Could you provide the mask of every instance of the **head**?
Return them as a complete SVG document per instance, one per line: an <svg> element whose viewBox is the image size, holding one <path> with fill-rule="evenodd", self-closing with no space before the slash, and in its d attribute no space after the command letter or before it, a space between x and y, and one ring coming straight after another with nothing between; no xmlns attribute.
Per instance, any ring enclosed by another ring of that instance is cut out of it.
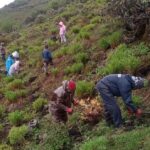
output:
<svg viewBox="0 0 150 150"><path fill-rule="evenodd" d="M63 26L64 24L61 20L59 23L59 26Z"/></svg>
<svg viewBox="0 0 150 150"><path fill-rule="evenodd" d="M48 49L49 48L47 44L45 45L45 49Z"/></svg>
<svg viewBox="0 0 150 150"><path fill-rule="evenodd" d="M62 83L65 90L68 92L74 93L76 89L76 83L72 80L68 80L70 81L64 80L66 81L62 81L64 82Z"/></svg>
<svg viewBox="0 0 150 150"><path fill-rule="evenodd" d="M19 53L16 51L12 53L13 58L15 59L19 59Z"/></svg>

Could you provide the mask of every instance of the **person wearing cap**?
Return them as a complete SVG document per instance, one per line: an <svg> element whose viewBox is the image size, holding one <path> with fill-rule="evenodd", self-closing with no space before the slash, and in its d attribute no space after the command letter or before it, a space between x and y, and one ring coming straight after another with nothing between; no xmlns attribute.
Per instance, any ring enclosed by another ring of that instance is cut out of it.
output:
<svg viewBox="0 0 150 150"><path fill-rule="evenodd" d="M12 75L18 74L20 67L20 63L19 59L16 59L15 63L12 65L11 66L8 73L9 76L14 76Z"/></svg>
<svg viewBox="0 0 150 150"><path fill-rule="evenodd" d="M132 90L140 89L149 85L149 81L140 77L137 77L126 74L113 74L105 77L98 82L96 86L97 91L98 91L102 98L104 103L105 113L105 117L106 121L110 126L110 124L114 124L114 126L118 128L122 126L123 123L120 109L116 102L115 97L115 96L117 97L121 96L126 107L129 112L133 114L137 117L141 117L142 113L142 111L141 109L136 107L133 102L132 99Z"/></svg>
<svg viewBox="0 0 150 150"><path fill-rule="evenodd" d="M53 93L53 94L51 102L50 108L49 110L52 115L53 119L57 122L61 122L66 123L68 119L68 115L66 114L72 114L73 110L71 106L72 106L72 104L76 105L78 104L77 100L74 99L74 95L76 88L76 84L75 82L71 80L70 81L64 80L66 81L63 81L61 86L56 89Z"/></svg>
<svg viewBox="0 0 150 150"><path fill-rule="evenodd" d="M46 74L47 76L48 72L48 67L49 63L51 65L53 65L52 56L51 51L49 49L48 45L45 45L45 47L42 53L43 60L43 64L44 66L43 67L44 71Z"/></svg>
<svg viewBox="0 0 150 150"><path fill-rule="evenodd" d="M6 60L5 66L6 68L7 76L9 71L9 70L11 66L11 65L15 64L13 63L15 62L13 57L12 54L9 54Z"/></svg>
<svg viewBox="0 0 150 150"><path fill-rule="evenodd" d="M15 50L12 54L12 55L14 59L14 60L18 60L19 58L19 53L16 51Z"/></svg>
<svg viewBox="0 0 150 150"><path fill-rule="evenodd" d="M1 56L3 61L5 62L6 58L5 60L6 50L4 46L4 45L3 41L0 45L0 50Z"/></svg>
<svg viewBox="0 0 150 150"><path fill-rule="evenodd" d="M61 43L66 43L67 39L66 41L66 35L65 37L66 31L66 27L62 21L60 21L59 24L59 33L61 41Z"/></svg>

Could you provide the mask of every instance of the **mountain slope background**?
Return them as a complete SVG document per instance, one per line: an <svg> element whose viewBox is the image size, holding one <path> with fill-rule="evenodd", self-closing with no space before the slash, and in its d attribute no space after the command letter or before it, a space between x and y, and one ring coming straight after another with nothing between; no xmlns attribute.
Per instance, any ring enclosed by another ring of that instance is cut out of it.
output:
<svg viewBox="0 0 150 150"><path fill-rule="evenodd" d="M134 102L137 106L142 107L145 113L142 119L138 119L128 116L124 105L120 99L118 101L122 111L124 118L130 122L131 131L125 131L121 129L116 130L112 127L107 127L103 119L103 107L100 98L93 90L96 82L105 75L113 73L128 73L142 76L146 78L150 77L149 71L150 63L149 32L147 27L144 37L130 44L125 44L123 40L124 34L124 26L123 22L120 18L112 16L106 11L108 7L108 2L104 0L98 0L94 1L90 0L56 0L52 1L42 0L17 0L0 11L0 28L1 30L0 41L6 43L8 53L18 49L20 54L22 65L19 75L12 77L7 77L1 73L0 92L0 149L11 150L36 150L40 149L47 150L104 150L110 149L137 150L141 149L146 150L150 148L149 142L150 138L149 134L150 130L149 125L149 111L150 101L149 88L140 90L133 93L133 98ZM50 100L54 89L61 85L62 80L73 78L77 83L76 97L79 99L80 103L79 107L74 107L74 111L73 115L69 116L69 122L65 125L54 123L46 107ZM54 67L49 67L49 76L45 76L42 70L42 64L41 53L46 41L49 45L54 58ZM60 44L59 39L55 42L50 39L51 33L54 32L58 33L57 23L62 19L67 26L67 35L68 43L65 45ZM28 129L28 125L34 119L38 120L38 126ZM4 69L4 65L1 61L1 68Z"/></svg>

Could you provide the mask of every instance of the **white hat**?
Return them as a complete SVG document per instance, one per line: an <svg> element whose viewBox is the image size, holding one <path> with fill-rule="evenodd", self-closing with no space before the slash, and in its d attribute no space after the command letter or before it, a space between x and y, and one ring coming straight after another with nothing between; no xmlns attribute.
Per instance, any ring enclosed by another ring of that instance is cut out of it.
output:
<svg viewBox="0 0 150 150"><path fill-rule="evenodd" d="M12 56L15 58L19 58L19 53L16 51L12 53Z"/></svg>

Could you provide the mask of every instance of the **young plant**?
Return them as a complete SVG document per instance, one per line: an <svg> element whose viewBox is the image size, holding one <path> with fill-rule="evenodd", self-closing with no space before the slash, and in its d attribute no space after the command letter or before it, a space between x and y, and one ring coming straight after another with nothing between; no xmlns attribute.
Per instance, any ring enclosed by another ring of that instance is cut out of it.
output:
<svg viewBox="0 0 150 150"><path fill-rule="evenodd" d="M23 113L17 110L15 112L9 113L8 117L8 121L9 120L11 124L16 125L22 124L21 123L23 120Z"/></svg>
<svg viewBox="0 0 150 150"><path fill-rule="evenodd" d="M24 140L25 136L28 132L28 127L24 125L23 126L17 127L12 127L10 131L9 132L8 138L10 143L10 144L15 145L15 144L19 144Z"/></svg>
<svg viewBox="0 0 150 150"><path fill-rule="evenodd" d="M76 95L79 97L85 97L92 96L94 87L94 84L92 82L88 82L83 80L84 81L79 81L77 82Z"/></svg>
<svg viewBox="0 0 150 150"><path fill-rule="evenodd" d="M79 53L74 56L74 60L77 62L80 62L84 64L88 61L88 54L83 52Z"/></svg>
<svg viewBox="0 0 150 150"><path fill-rule="evenodd" d="M11 91L7 91L4 93L5 99L6 99L11 102L16 102L18 97L17 98L17 94L15 92Z"/></svg>
<svg viewBox="0 0 150 150"><path fill-rule="evenodd" d="M107 50L110 46L109 42L108 42L107 38L102 38L104 39L100 39L99 42L99 47L104 50Z"/></svg>
<svg viewBox="0 0 150 150"><path fill-rule="evenodd" d="M34 103L33 101L33 105L32 103L33 108L35 111L39 111L43 108L46 103L47 105L47 100L42 98L38 98Z"/></svg>

